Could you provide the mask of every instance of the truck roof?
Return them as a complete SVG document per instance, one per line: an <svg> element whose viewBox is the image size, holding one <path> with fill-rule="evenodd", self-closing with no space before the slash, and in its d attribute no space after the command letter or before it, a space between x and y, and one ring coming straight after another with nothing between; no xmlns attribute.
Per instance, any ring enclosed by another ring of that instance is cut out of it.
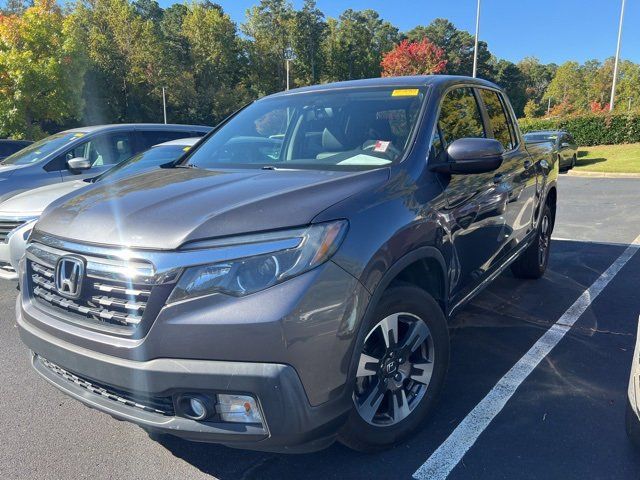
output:
<svg viewBox="0 0 640 480"><path fill-rule="evenodd" d="M371 87L408 87L437 86L443 88L453 84L464 83L495 88L500 88L495 84L486 80L464 76L442 75L422 75L420 76L384 77L336 82L292 89L288 91L279 92L265 98L268 98L296 94L305 92L320 91L327 91L341 89Z"/></svg>

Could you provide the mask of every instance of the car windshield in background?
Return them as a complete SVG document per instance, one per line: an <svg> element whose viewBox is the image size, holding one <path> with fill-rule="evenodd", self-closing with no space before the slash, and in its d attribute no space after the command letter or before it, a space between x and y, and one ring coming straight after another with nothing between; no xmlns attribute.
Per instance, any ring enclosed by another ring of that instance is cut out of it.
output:
<svg viewBox="0 0 640 480"><path fill-rule="evenodd" d="M6 158L0 163L3 165L26 165L36 163L61 147L80 137L86 135L82 133L58 133L36 142Z"/></svg>
<svg viewBox="0 0 640 480"><path fill-rule="evenodd" d="M255 102L234 117L189 156L187 164L202 168L235 167L256 167L332 169L375 168L390 164L401 159L410 142L425 95L424 88L363 88L291 94L269 98Z"/></svg>
<svg viewBox="0 0 640 480"><path fill-rule="evenodd" d="M539 134L534 133L530 134L524 134L525 141L530 142L555 142L559 136L556 134Z"/></svg>
<svg viewBox="0 0 640 480"><path fill-rule="evenodd" d="M95 181L111 180L115 180L133 175L137 172L154 167L163 165L174 162L187 152L191 147L183 145L167 145L163 146L157 146L134 156L112 168L95 179Z"/></svg>

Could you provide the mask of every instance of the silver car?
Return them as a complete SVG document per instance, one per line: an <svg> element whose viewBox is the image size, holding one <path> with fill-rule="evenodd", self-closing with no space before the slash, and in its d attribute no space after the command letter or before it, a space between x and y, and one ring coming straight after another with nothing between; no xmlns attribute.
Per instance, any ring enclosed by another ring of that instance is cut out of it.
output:
<svg viewBox="0 0 640 480"><path fill-rule="evenodd" d="M33 226L46 207L55 200L84 188L98 181L118 179L138 173L142 170L151 168L175 161L184 153L190 149L201 138L185 138L162 143L119 164L95 178L54 184L31 190L17 195L0 204L0 278L10 280L17 279L17 265L24 253L27 239Z"/></svg>

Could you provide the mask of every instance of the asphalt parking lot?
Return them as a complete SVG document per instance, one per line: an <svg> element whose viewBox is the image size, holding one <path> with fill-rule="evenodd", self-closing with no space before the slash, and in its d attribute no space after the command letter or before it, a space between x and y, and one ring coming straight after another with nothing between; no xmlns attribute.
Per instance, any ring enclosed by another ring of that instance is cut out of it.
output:
<svg viewBox="0 0 640 480"><path fill-rule="evenodd" d="M3 283L0 287L0 478L119 478L134 479L195 478L242 479L319 478L410 478L504 376L571 306L640 235L640 179L576 178L564 175L560 180L559 211L548 274L540 281L520 281L505 273L457 316L452 326L452 354L448 380L435 414L418 435L396 449L373 455L357 454L337 444L316 454L290 456L240 451L212 445L196 444L169 438L155 443L140 429L86 408L58 392L31 370L26 349L19 341L14 320L15 285ZM631 448L623 431L627 383L640 307L640 253L636 253L621 268L552 351L536 366L451 472L449 479L638 479L640 475L640 454Z"/></svg>

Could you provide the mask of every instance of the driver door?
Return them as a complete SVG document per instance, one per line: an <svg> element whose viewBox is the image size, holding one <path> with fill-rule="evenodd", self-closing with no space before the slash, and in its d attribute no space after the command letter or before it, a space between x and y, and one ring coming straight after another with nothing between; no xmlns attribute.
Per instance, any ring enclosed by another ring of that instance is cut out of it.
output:
<svg viewBox="0 0 640 480"><path fill-rule="evenodd" d="M129 158L133 154L132 139L130 133L118 133L114 134L106 134L98 135L89 139L85 142L75 146L63 154L59 163L63 165L61 172L63 181L73 181L86 178L92 178L106 171L116 164ZM85 158L89 160L91 164L91 168L81 171L74 171L68 168L67 162L74 158Z"/></svg>

